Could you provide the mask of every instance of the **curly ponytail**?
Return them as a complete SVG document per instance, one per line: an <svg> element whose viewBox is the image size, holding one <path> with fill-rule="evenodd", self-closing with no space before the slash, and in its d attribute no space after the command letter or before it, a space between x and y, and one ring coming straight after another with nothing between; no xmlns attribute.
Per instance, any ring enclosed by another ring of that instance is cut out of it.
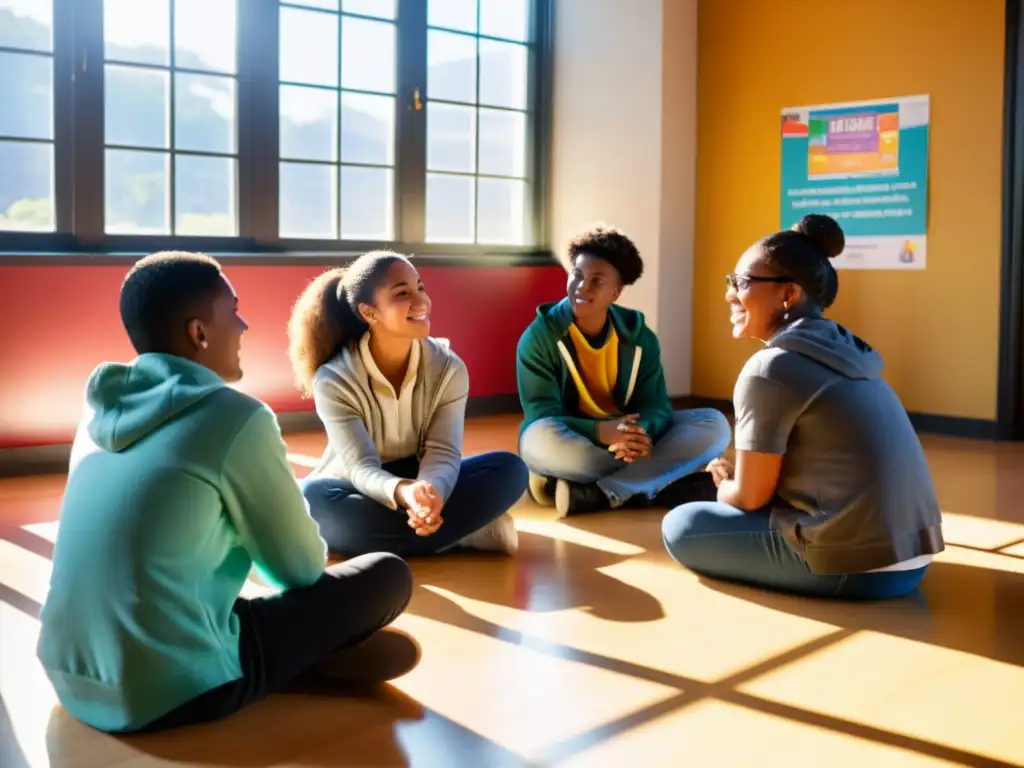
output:
<svg viewBox="0 0 1024 768"><path fill-rule="evenodd" d="M320 366L332 359L342 348L356 343L369 328L359 311L359 304L373 304L373 297L391 265L397 261L408 261L405 257L389 251L373 251L361 256L347 268L333 268L320 275L309 284L296 301L288 323L289 355L296 383L306 396L312 396L313 379Z"/></svg>

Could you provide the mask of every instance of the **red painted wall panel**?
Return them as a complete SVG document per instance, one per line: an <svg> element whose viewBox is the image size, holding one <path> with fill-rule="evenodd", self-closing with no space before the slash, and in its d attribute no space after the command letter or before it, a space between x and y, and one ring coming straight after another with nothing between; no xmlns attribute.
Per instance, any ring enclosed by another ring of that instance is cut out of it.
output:
<svg viewBox="0 0 1024 768"><path fill-rule="evenodd" d="M84 381L99 362L130 359L134 355L121 326L117 307L119 290L126 266L0 266L0 422L0 448L70 442L80 415ZM522 331L532 319L538 302L558 299L564 292L565 273L558 267L459 268L422 266L420 271L433 303L432 334L448 338L470 369L472 397L515 393L515 346ZM311 409L293 385L287 354L286 323L292 304L306 283L324 268L302 266L227 266L225 270L239 294L242 313L251 327L243 342L244 379L240 387L266 401L281 412Z"/></svg>

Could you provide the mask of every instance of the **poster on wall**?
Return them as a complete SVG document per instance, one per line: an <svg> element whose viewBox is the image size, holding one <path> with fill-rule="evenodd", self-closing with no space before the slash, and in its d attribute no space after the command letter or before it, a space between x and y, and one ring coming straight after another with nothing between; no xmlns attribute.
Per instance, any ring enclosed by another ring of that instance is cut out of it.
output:
<svg viewBox="0 0 1024 768"><path fill-rule="evenodd" d="M788 229L808 213L826 213L837 220L846 234L846 251L832 262L837 269L924 269L926 264L927 184L929 124L929 96L919 95L902 98L787 108L782 111L781 181L782 185L781 226Z"/></svg>

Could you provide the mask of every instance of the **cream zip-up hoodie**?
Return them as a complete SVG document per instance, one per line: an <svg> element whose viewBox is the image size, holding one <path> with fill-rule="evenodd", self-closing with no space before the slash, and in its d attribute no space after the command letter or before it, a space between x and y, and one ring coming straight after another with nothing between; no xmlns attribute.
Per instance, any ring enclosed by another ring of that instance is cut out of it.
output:
<svg viewBox="0 0 1024 768"><path fill-rule="evenodd" d="M381 454L385 452L385 416L375 393L371 375L363 361L358 343L345 348L317 370L313 384L314 404L328 436L328 444L319 462L308 475L309 479L326 476L346 480L361 494L393 509L397 509L394 494L401 479L382 468ZM451 496L460 470L466 406L469 388L469 374L464 362L451 350L447 339L426 338L418 341L418 361L411 401L411 423L402 427L416 431L417 457L420 463L418 479L430 482L445 501Z"/></svg>

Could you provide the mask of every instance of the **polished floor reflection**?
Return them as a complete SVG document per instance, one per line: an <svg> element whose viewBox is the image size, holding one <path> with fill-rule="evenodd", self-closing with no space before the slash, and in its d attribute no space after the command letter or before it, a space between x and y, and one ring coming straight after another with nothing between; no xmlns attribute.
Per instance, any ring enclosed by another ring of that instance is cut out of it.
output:
<svg viewBox="0 0 1024 768"><path fill-rule="evenodd" d="M919 595L892 603L855 605L785 597L698 578L670 562L660 542L660 512L611 513L561 521L524 499L514 511L522 542L518 557L462 555L413 562L419 586L409 612L398 621L424 645L424 660L414 672L378 692L345 698L328 689L278 695L226 721L175 733L118 740L89 730L63 714L34 658L39 606L45 597L63 477L0 480L0 766L71 766L216 765L241 766L674 766L1024 766L1024 608L1024 447L929 438L925 440L944 511L948 549L934 564ZM506 418L474 419L467 432L467 453L514 447L516 422ZM323 447L323 436L311 434L288 439L296 471L301 475Z"/></svg>

